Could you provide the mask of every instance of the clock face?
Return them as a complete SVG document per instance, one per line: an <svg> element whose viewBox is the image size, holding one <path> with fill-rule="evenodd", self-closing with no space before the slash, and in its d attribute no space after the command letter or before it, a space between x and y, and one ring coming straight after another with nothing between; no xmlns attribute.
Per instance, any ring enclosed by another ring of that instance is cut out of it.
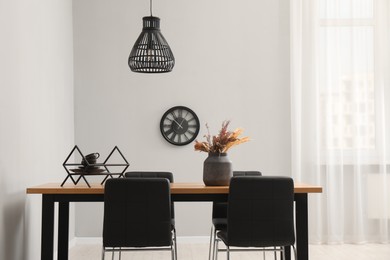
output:
<svg viewBox="0 0 390 260"><path fill-rule="evenodd" d="M190 109L186 107L182 106L177 106L171 108L165 112L161 119L160 124L160 129L163 136L168 142L174 145L185 145L191 143L197 136L199 132L200 125L199 120L196 114Z"/></svg>

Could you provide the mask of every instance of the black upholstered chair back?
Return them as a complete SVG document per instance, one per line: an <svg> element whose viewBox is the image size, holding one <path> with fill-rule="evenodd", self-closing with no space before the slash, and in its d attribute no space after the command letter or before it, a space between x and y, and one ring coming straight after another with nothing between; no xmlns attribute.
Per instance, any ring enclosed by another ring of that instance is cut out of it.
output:
<svg viewBox="0 0 390 260"><path fill-rule="evenodd" d="M174 182L174 178L172 173L170 172L163 172L145 171L134 171L130 172L126 172L125 175L126 178L164 178L168 179L170 183L173 183ZM174 204L172 201L171 208L171 216L173 220L175 216Z"/></svg>
<svg viewBox="0 0 390 260"><path fill-rule="evenodd" d="M274 246L282 246L294 244L295 239L294 232L293 209L294 193L294 188L293 179L286 177L233 177L230 182L228 206L227 235L226 239L229 246L257 247Z"/></svg>
<svg viewBox="0 0 390 260"><path fill-rule="evenodd" d="M170 187L169 181L165 178L117 178L107 180L105 185L104 204L103 247L131 247L170 246L172 242L171 212Z"/></svg>
<svg viewBox="0 0 390 260"><path fill-rule="evenodd" d="M259 171L233 171L233 177L236 176L262 176L262 173Z"/></svg>
<svg viewBox="0 0 390 260"><path fill-rule="evenodd" d="M133 171L131 172L127 172L125 173L125 177L130 177L149 178L164 178L168 179L170 183L173 183L174 181L173 174L170 172L163 172L145 171Z"/></svg>
<svg viewBox="0 0 390 260"><path fill-rule="evenodd" d="M227 216L227 203L223 202L217 202L213 203L212 216L213 219L218 218L226 218ZM236 176L262 176L262 173L259 171L233 171L233 177Z"/></svg>

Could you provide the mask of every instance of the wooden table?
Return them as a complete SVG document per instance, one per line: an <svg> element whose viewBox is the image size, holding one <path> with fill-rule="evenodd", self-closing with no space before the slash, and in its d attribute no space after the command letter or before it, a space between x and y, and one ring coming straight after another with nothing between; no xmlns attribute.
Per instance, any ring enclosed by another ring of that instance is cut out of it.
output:
<svg viewBox="0 0 390 260"><path fill-rule="evenodd" d="M96 184L91 184L91 188L81 184L75 185L71 184L61 187L59 183L50 183L28 188L27 189L27 194L42 194L42 223L41 246L41 260L52 260L54 256L53 248L54 242L54 206L57 201L58 205L58 260L64 260L68 259L69 221L69 202L104 202L104 185ZM308 208L307 201L308 193L322 193L322 187L299 183L295 183L294 191L295 193L296 219L296 237L298 260L308 260ZM173 201L197 202L204 201L227 201L229 189L229 186L206 186L202 183L171 183L171 196ZM288 248L286 258L290 260L290 251Z"/></svg>

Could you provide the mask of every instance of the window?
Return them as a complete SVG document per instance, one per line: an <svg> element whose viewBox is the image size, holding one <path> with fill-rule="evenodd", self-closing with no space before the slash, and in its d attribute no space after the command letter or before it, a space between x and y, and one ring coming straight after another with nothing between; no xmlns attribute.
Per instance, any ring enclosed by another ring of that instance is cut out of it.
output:
<svg viewBox="0 0 390 260"><path fill-rule="evenodd" d="M358 149L369 151L375 151L377 141L376 137L377 127L376 113L375 64L374 44L375 34L374 0L360 0L358 5L354 5L354 1L348 0L338 0L328 1L320 0L318 5L320 17L318 41L319 55L318 59L319 83L320 88L319 98L320 130L322 134L321 145L323 150L338 150L346 152Z"/></svg>

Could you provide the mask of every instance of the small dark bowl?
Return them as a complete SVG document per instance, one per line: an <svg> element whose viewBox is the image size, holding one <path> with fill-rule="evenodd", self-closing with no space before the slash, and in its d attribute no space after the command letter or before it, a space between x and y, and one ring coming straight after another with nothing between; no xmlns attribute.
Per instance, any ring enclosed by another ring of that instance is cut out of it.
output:
<svg viewBox="0 0 390 260"><path fill-rule="evenodd" d="M84 157L81 162L81 163L84 167L95 168L99 168L94 166L89 166L87 165L92 165L97 163L97 158L99 158L100 154L98 153L91 153L93 154L89 154L85 156L85 160Z"/></svg>

